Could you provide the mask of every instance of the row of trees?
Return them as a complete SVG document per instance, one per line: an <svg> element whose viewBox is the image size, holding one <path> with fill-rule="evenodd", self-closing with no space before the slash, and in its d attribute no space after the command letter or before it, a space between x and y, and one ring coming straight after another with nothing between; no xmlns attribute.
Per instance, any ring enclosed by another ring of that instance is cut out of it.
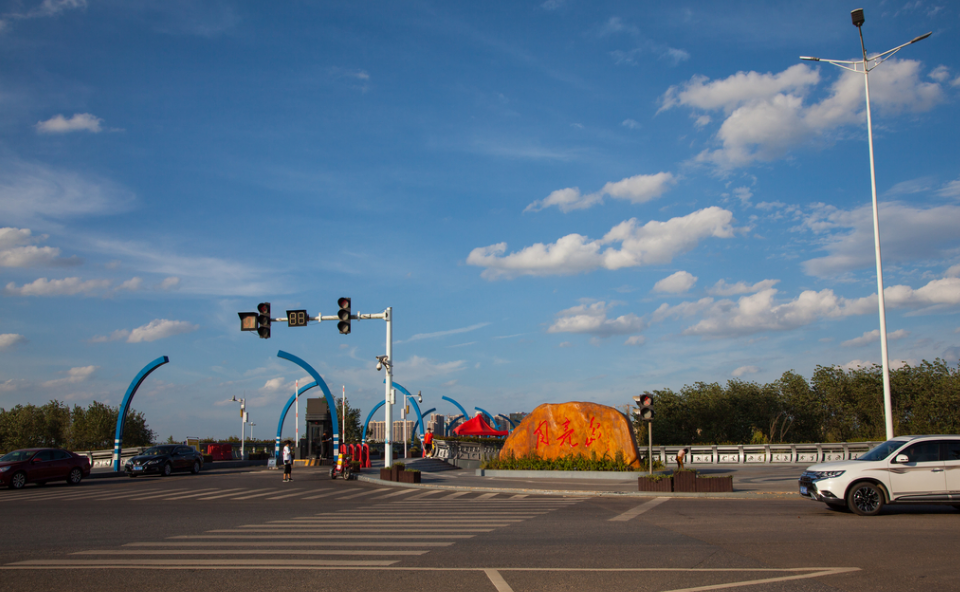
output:
<svg viewBox="0 0 960 592"><path fill-rule="evenodd" d="M848 370L837 366L827 367L818 366L809 381L792 371L785 372L780 379L768 384L731 380L726 385L699 383L683 387L679 393L666 389L654 391L655 401L654 441L659 445L745 443L783 443L885 440L882 374L881 366ZM941 434L960 433L960 365L951 368L942 359L891 371L891 384L894 434ZM647 442L646 427L638 421L638 442Z"/></svg>
<svg viewBox="0 0 960 592"><path fill-rule="evenodd" d="M0 409L0 451L11 451L19 448L40 447L56 447L74 450L96 450L113 448L119 408L94 401L87 407L74 406L72 410L65 404L55 399L43 406L27 405L18 405L8 410ZM147 446L154 440L155 434L147 425L143 414L130 409L125 420L123 446Z"/></svg>

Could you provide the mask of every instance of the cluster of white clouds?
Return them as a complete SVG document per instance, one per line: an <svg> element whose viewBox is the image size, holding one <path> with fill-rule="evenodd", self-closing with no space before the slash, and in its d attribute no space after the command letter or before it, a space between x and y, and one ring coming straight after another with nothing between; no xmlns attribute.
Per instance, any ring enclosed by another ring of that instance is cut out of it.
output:
<svg viewBox="0 0 960 592"><path fill-rule="evenodd" d="M864 120L865 106L862 75L845 71L830 86L826 97L819 101L807 102L820 82L819 70L803 64L798 64L778 73L739 72L724 79L712 80L699 74L683 84L671 87L662 95L660 112L679 107L689 108L697 126L704 127L712 123L714 115L723 119L714 137L718 148L702 150L695 159L724 171L781 158L792 148L832 134L846 126L861 125ZM947 74L943 68L935 70L924 80L919 61L891 59L870 74L871 106L880 113L925 112L944 101L943 83Z"/></svg>
<svg viewBox="0 0 960 592"><path fill-rule="evenodd" d="M646 327L646 322L640 317L632 313L613 318L608 318L608 311L619 304L614 302L608 303L600 301L589 304L585 303L559 312L555 320L548 329L548 333L575 333L588 334L599 337L610 337L616 335L626 335L639 333Z"/></svg>
<svg viewBox="0 0 960 592"><path fill-rule="evenodd" d="M90 343L101 343L121 340L132 343L150 342L197 330L200 326L184 321L179 321L164 319L155 319L147 324L131 330L123 329L114 331L108 336L96 336L90 339Z"/></svg>
<svg viewBox="0 0 960 592"><path fill-rule="evenodd" d="M60 256L61 249L49 246L39 247L33 243L45 241L48 237L47 235L34 237L30 229L6 227L0 229L0 267L19 268L55 266L70 266L82 264L82 260L77 257L71 257L65 258Z"/></svg>
<svg viewBox="0 0 960 592"><path fill-rule="evenodd" d="M516 252L505 255L507 244L502 243L474 249L467 258L468 264L486 268L480 275L487 279L511 278L526 275L541 276L574 274L600 269L614 270L637 266L668 263L677 255L689 251L706 238L732 238L735 233L732 212L715 206L696 211L686 216L673 218L665 222L651 221L642 225L634 218L614 226L602 239L592 240L579 234L567 235L550 244L538 243Z"/></svg>
<svg viewBox="0 0 960 592"><path fill-rule="evenodd" d="M602 203L604 196L630 201L635 204L641 204L658 198L664 194L677 180L673 174L668 172L662 172L651 175L638 175L615 182L607 182L599 192L583 195L577 187L556 190L542 200L534 201L525 208L523 212L537 212L549 207L555 206L565 213L576 210L585 209Z"/></svg>
<svg viewBox="0 0 960 592"><path fill-rule="evenodd" d="M102 131L101 125L103 120L89 113L74 114L70 119L65 118L61 113L47 120L36 123L36 128L39 133L56 134L83 131L94 133L98 133Z"/></svg>
<svg viewBox="0 0 960 592"><path fill-rule="evenodd" d="M103 279L85 280L78 277L68 277L59 279L38 278L32 282L17 286L15 282L8 282L3 290L3 294L9 296L35 297L70 296L105 296L124 291L138 291L143 289L144 280L139 277L132 278L114 286L112 280ZM167 277L153 288L157 290L167 291L176 289L181 281L176 277Z"/></svg>
<svg viewBox="0 0 960 592"><path fill-rule="evenodd" d="M64 386L70 384L75 384L84 382L91 378L99 367L91 365L83 367L75 367L68 370L66 377L43 382L42 386L49 388L55 388Z"/></svg>

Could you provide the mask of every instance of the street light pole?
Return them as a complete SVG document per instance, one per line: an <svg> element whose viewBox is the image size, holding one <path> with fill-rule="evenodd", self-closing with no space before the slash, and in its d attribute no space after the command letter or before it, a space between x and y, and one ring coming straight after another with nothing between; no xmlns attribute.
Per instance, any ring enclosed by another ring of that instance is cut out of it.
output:
<svg viewBox="0 0 960 592"><path fill-rule="evenodd" d="M247 419L245 413L245 398L238 399L234 395L232 399L233 402L240 402L241 428L241 460L245 459L245 451L244 447L245 435L245 426Z"/></svg>
<svg viewBox="0 0 960 592"><path fill-rule="evenodd" d="M884 399L885 430L887 440L894 438L891 389L890 384L884 292L881 255L878 205L877 197L869 86L869 72L906 46L929 37L932 32L919 36L908 42L869 59L866 51L861 28L865 21L862 8L851 12L852 23L858 28L862 52L862 60L858 61L836 60L805 56L800 56L801 60L830 63L846 70L864 74L871 184L875 255L877 276L881 350Z"/></svg>

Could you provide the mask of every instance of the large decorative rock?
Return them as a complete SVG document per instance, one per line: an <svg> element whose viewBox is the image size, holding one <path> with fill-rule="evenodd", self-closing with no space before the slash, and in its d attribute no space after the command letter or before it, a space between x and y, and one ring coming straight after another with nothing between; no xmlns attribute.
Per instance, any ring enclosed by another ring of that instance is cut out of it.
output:
<svg viewBox="0 0 960 592"><path fill-rule="evenodd" d="M580 454L589 459L593 452L598 459L607 457L613 460L620 451L626 463L634 467L639 467L637 448L629 420L615 408L593 403L569 402L560 404L546 404L538 406L509 435L500 453L500 458L528 456L535 453L542 458L558 458Z"/></svg>

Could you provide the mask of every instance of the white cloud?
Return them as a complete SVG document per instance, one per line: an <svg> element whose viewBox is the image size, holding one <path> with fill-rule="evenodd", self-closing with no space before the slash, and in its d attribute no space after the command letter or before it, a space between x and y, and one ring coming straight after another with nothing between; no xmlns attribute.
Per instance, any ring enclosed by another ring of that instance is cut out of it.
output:
<svg viewBox="0 0 960 592"><path fill-rule="evenodd" d="M490 322L482 322L466 327L430 333L420 333L414 335L408 339L400 341L395 341L395 343L408 343L410 342L441 337L475 331L476 330L488 326Z"/></svg>
<svg viewBox="0 0 960 592"><path fill-rule="evenodd" d="M656 292L678 294L686 292L696 284L698 278L685 271L679 271L657 282L654 286L653 291Z"/></svg>
<svg viewBox="0 0 960 592"><path fill-rule="evenodd" d="M841 345L847 347L857 347L877 342L880 340L880 331L878 329L866 332L860 337L842 342ZM903 329L892 332L888 332L887 337L888 341L891 341L903 338L909 335L909 332Z"/></svg>
<svg viewBox="0 0 960 592"><path fill-rule="evenodd" d="M465 360L459 360L448 362L435 362L429 359L414 355L406 361L399 361L395 367L396 376L401 377L404 383L416 383L416 382L461 371L465 369Z"/></svg>
<svg viewBox="0 0 960 592"><path fill-rule="evenodd" d="M703 76L695 76L685 84L669 88L661 98L661 111L681 106L690 108L697 114L705 112L721 112L725 119L714 137L720 148L701 151L696 160L711 164L721 170L747 166L756 161L769 161L781 157L792 148L845 126L864 124L863 75L843 71L830 87L828 96L817 103L806 105L805 100L820 81L818 70L799 63L779 73L739 72L725 79L712 81ZM926 82L921 79L919 61L892 59L870 74L871 105L874 109L890 113L926 111L943 101L944 93L940 82Z"/></svg>
<svg viewBox="0 0 960 592"><path fill-rule="evenodd" d="M43 0L36 7L22 12L12 12L3 15L3 18L20 19L26 19L55 16L66 10L87 8L87 0Z"/></svg>
<svg viewBox="0 0 960 592"><path fill-rule="evenodd" d="M6 334L0 334L0 351L4 351L9 350L18 345L26 342L26 338L18 334L8 333Z"/></svg>
<svg viewBox="0 0 960 592"><path fill-rule="evenodd" d="M707 293L714 296L728 296L753 293L774 287L781 280L774 280L770 279L761 281L751 285L749 285L742 281L732 284L727 284L722 278L712 287L707 290Z"/></svg>
<svg viewBox="0 0 960 592"><path fill-rule="evenodd" d="M611 229L601 240L591 240L579 234L570 234L551 244L538 243L504 256L507 246L504 242L474 249L467 258L468 264L487 268L481 275L486 279L510 278L526 275L538 276L572 274L590 271L600 268L611 270L645 265L669 263L674 256L695 248L700 241L709 237L730 238L734 236L731 212L714 206L663 222L651 221L641 227L635 218L621 223ZM613 247L619 242L620 249Z"/></svg>
<svg viewBox="0 0 960 592"><path fill-rule="evenodd" d="M163 291L169 291L178 289L181 281L179 277L175 277L171 276L164 279L159 285L156 289Z"/></svg>
<svg viewBox="0 0 960 592"><path fill-rule="evenodd" d="M84 281L77 277L64 278L66 279L52 280L40 278L31 283L18 287L12 282L8 283L4 290L4 294L22 296L67 296L80 294L88 296L107 290L112 282L108 280L90 280Z"/></svg>
<svg viewBox="0 0 960 592"><path fill-rule="evenodd" d="M185 321L175 321L164 319L156 319L147 324L132 330L127 339L128 343L150 342L180 334L191 332L200 328L198 326Z"/></svg>
<svg viewBox="0 0 960 592"><path fill-rule="evenodd" d="M43 387L56 387L83 382L89 379L99 367L90 365L92 366L70 368L67 373L67 377L48 381L43 383Z"/></svg>
<svg viewBox="0 0 960 592"><path fill-rule="evenodd" d="M142 278L135 277L129 280L128 280L117 286L116 290L119 291L123 290L128 291L137 291L141 289L143 282Z"/></svg>
<svg viewBox="0 0 960 592"><path fill-rule="evenodd" d="M751 365L747 366L743 366L739 367L732 372L732 376L737 377L742 376L746 374L755 374L759 372L760 368L756 366Z"/></svg>
<svg viewBox="0 0 960 592"><path fill-rule="evenodd" d="M607 182L599 192L583 195L578 188L567 188L554 191L542 200L534 201L525 208L524 212L532 211L536 212L555 205L564 213L576 210L585 209L602 202L605 195L619 199L624 199L636 204L644 203L660 197L676 182L676 177L672 174L665 171L651 175L638 175L623 179L617 182Z"/></svg>
<svg viewBox="0 0 960 592"><path fill-rule="evenodd" d="M114 331L108 336L95 336L88 341L91 343L101 343L124 340L128 338L131 331L124 329Z"/></svg>
<svg viewBox="0 0 960 592"><path fill-rule="evenodd" d="M62 219L95 214L114 213L128 209L134 199L132 193L113 182L90 175L56 169L47 166L8 159L0 159L0 218L9 223L29 223L47 219Z"/></svg>
<svg viewBox="0 0 960 592"><path fill-rule="evenodd" d="M628 118L621 123L621 125L629 129L639 129L643 126L638 122Z"/></svg>
<svg viewBox="0 0 960 592"><path fill-rule="evenodd" d="M644 320L632 313L615 318L607 318L607 312L615 305L602 302L596 302L591 304L583 304L559 312L555 321L548 329L548 333L569 333L588 334L600 337L607 337L641 332L646 325Z"/></svg>
<svg viewBox="0 0 960 592"><path fill-rule="evenodd" d="M60 258L60 248L50 247L38 247L31 243L46 240L46 236L33 237L29 229L6 227L0 229L0 267L16 267L23 268L47 266L68 266L83 263L78 257Z"/></svg>
<svg viewBox="0 0 960 592"><path fill-rule="evenodd" d="M938 196L947 197L960 198L960 179L955 179L957 180L950 181L937 191Z"/></svg>
<svg viewBox="0 0 960 592"><path fill-rule="evenodd" d="M102 131L101 124L103 120L88 113L82 113L80 114L74 114L70 119L66 119L63 115L59 114L48 120L36 123L36 128L39 133L67 133L81 131L85 131L93 133L98 133Z"/></svg>
<svg viewBox="0 0 960 592"><path fill-rule="evenodd" d="M646 337L642 335L635 335L629 337L624 343L624 345L629 345L638 346L643 345L646 341Z"/></svg>
<svg viewBox="0 0 960 592"><path fill-rule="evenodd" d="M571 211L588 208L598 203L602 203L602 195L598 193L586 195L582 195L579 188L567 188L553 191L545 199L535 201L528 205L524 210L524 212L532 211L533 212L539 211L552 206L556 206L564 213Z"/></svg>
<svg viewBox="0 0 960 592"><path fill-rule="evenodd" d="M941 258L956 247L957 229L960 225L960 206L946 205L924 209L897 202L889 202L882 205L879 212L884 263L901 262L920 259ZM855 270L875 267L875 258L872 208L869 203L850 212L833 207L821 205L804 220L803 226L817 234L824 234L823 249L828 252L827 256L808 260L803 263L803 269L807 274L819 277L829 277Z"/></svg>

